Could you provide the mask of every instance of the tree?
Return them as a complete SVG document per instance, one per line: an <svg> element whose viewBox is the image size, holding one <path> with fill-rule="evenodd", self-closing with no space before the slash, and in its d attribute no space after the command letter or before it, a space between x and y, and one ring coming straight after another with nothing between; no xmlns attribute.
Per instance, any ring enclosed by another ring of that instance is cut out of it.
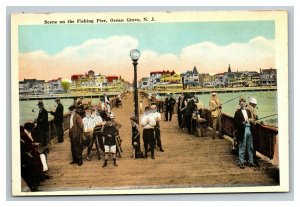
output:
<svg viewBox="0 0 300 207"><path fill-rule="evenodd" d="M65 92L69 92L70 84L68 81L62 81L61 85L62 83L62 88L63 88Z"/></svg>

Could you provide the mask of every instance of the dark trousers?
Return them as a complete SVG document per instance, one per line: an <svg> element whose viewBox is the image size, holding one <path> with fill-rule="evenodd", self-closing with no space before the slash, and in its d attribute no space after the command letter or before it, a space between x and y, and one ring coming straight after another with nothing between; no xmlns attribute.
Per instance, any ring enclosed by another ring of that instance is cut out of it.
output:
<svg viewBox="0 0 300 207"><path fill-rule="evenodd" d="M191 134L192 130L191 122L192 118L192 115L186 115L185 118L185 124L189 134Z"/></svg>
<svg viewBox="0 0 300 207"><path fill-rule="evenodd" d="M86 140L87 152L87 156L90 157L91 155L92 148L95 141L94 139L93 132L88 132L90 133L84 133L85 138Z"/></svg>
<svg viewBox="0 0 300 207"><path fill-rule="evenodd" d="M42 128L40 128L38 129L39 133L39 139L42 146L48 146L49 140L49 132Z"/></svg>
<svg viewBox="0 0 300 207"><path fill-rule="evenodd" d="M55 123L56 130L58 141L59 142L63 142L64 141L64 137L63 124L61 123Z"/></svg>
<svg viewBox="0 0 300 207"><path fill-rule="evenodd" d="M161 138L160 127L160 123L159 125L158 121L154 129L155 131L155 135L156 145L161 149L162 149Z"/></svg>
<svg viewBox="0 0 300 207"><path fill-rule="evenodd" d="M182 112L178 112L178 124L180 128L184 128L183 117L183 116Z"/></svg>
<svg viewBox="0 0 300 207"><path fill-rule="evenodd" d="M168 120L171 121L172 119L173 108L167 107L166 106L165 116L165 120L168 121Z"/></svg>
<svg viewBox="0 0 300 207"><path fill-rule="evenodd" d="M83 151L83 147L79 139L71 139L71 146L72 158L74 162L81 163L83 162L82 151Z"/></svg>
<svg viewBox="0 0 300 207"><path fill-rule="evenodd" d="M143 141L144 143L145 155L147 155L148 144L150 147L151 155L154 155L155 141L155 137L154 130L153 128L151 129L144 129L143 132Z"/></svg>

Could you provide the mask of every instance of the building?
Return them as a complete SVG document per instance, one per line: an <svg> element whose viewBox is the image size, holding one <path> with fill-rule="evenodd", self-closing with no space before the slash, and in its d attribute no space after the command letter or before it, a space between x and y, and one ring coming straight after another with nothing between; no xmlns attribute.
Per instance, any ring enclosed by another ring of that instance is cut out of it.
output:
<svg viewBox="0 0 300 207"><path fill-rule="evenodd" d="M191 86L193 87L201 85L200 82L199 72L198 72L196 67L194 67L193 70L185 72L183 77L184 81L184 85L187 86Z"/></svg>
<svg viewBox="0 0 300 207"><path fill-rule="evenodd" d="M20 96L27 95L41 95L45 93L45 80L29 79L24 79L24 81L19 81L19 94Z"/></svg>
<svg viewBox="0 0 300 207"><path fill-rule="evenodd" d="M152 71L154 72L150 72L149 83L149 88L153 88L151 89L155 88L156 85L160 83L162 75L163 75L163 71Z"/></svg>
<svg viewBox="0 0 300 207"><path fill-rule="evenodd" d="M150 78L148 77L143 77L140 82L140 88L143 89L149 89L150 85Z"/></svg>
<svg viewBox="0 0 300 207"><path fill-rule="evenodd" d="M269 68L271 69L260 69L260 85L263 86L276 86L277 84L277 70L275 69Z"/></svg>
<svg viewBox="0 0 300 207"><path fill-rule="evenodd" d="M71 92L89 92L110 91L120 91L124 89L124 80L120 79L122 78L118 76L106 76L99 74L95 74L95 72L91 70L90 69L87 73L83 74L76 74L71 76L71 79L72 83L70 89Z"/></svg>
<svg viewBox="0 0 300 207"><path fill-rule="evenodd" d="M201 86L204 87L215 87L215 77L212 75L205 73L201 73L203 74L199 74L199 81Z"/></svg>
<svg viewBox="0 0 300 207"><path fill-rule="evenodd" d="M161 76L160 82L163 83L176 84L180 84L182 83L182 79L180 75L181 74L175 73L175 71L174 70L170 72L168 69L167 71L163 71L162 75Z"/></svg>
<svg viewBox="0 0 300 207"><path fill-rule="evenodd" d="M50 81L46 82L45 87L44 89L45 93L51 94L55 94L64 93L65 91L62 86L62 78L59 78L57 79L48 80Z"/></svg>

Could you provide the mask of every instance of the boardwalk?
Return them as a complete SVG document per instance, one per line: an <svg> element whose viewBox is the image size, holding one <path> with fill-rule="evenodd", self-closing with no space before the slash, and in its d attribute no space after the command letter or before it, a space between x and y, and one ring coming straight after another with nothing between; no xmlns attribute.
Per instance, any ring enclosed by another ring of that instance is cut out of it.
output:
<svg viewBox="0 0 300 207"><path fill-rule="evenodd" d="M156 159L132 159L131 142L131 126L128 118L133 112L133 95L128 95L123 101L123 107L114 109L116 120L123 124L120 130L120 134L123 141L122 145L123 151L122 158L118 159L118 167L114 167L110 160L107 168L102 168L103 159L98 161L95 150L91 161L84 160L83 166L70 165L71 158L70 143L65 132L65 142L61 144L57 144L53 143L48 157L49 169L49 174L54 177L41 183L40 190L45 192L50 191L62 190L66 191L71 190L108 189L123 188L153 188L184 187L220 187L224 186L228 187L245 186L274 186L279 184L276 178L278 177L278 169L261 158L260 163L261 171L248 167L241 169L237 166L236 156L231 154L231 142L226 139L216 139L214 140L210 137L196 137L183 132L178 132L177 127L177 118L175 115L172 122L161 122L161 127L162 141L165 152L156 151ZM83 153L84 159L86 155L86 149ZM144 102L146 105L146 98Z"/></svg>

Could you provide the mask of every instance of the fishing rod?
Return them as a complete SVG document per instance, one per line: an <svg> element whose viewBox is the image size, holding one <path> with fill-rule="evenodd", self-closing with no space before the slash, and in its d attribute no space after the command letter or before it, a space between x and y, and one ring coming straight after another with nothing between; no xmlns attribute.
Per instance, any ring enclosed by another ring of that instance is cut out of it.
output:
<svg viewBox="0 0 300 207"><path fill-rule="evenodd" d="M255 121L263 119L270 117L278 115L276 114L271 114L273 115L269 115L258 119Z"/></svg>
<svg viewBox="0 0 300 207"><path fill-rule="evenodd" d="M232 101L242 96L243 95L245 95L243 94L241 95L240 95L231 99L227 101L220 105L223 105Z"/></svg>

